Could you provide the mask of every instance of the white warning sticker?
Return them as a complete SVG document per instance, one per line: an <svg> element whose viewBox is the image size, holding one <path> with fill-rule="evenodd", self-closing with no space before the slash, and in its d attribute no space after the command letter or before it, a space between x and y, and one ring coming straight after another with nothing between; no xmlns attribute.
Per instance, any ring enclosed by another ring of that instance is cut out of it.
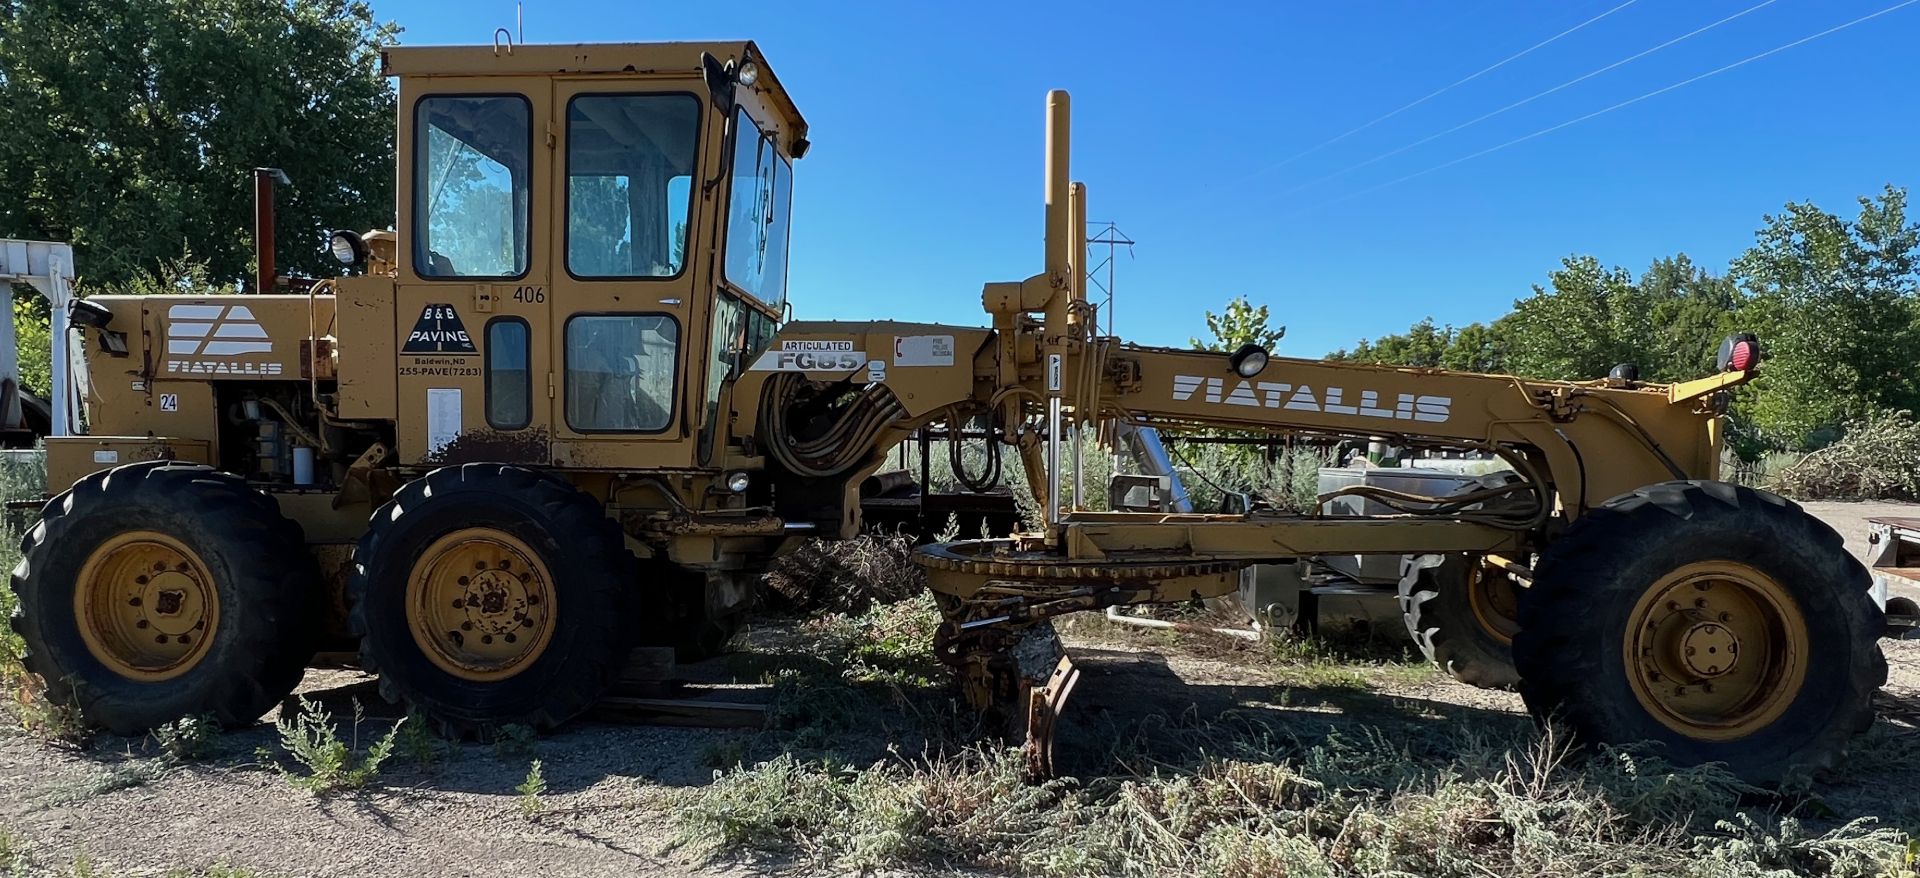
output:
<svg viewBox="0 0 1920 878"><path fill-rule="evenodd" d="M924 335L920 336L899 336L894 339L894 366L952 366L955 360L954 335Z"/></svg>
<svg viewBox="0 0 1920 878"><path fill-rule="evenodd" d="M462 415L462 391L458 388L427 388L427 453L433 454L441 451L458 436L461 429Z"/></svg>

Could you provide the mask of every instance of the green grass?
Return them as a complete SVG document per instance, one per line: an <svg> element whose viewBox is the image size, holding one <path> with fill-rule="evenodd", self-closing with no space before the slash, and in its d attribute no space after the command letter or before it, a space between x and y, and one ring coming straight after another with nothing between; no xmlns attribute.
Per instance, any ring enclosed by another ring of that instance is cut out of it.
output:
<svg viewBox="0 0 1920 878"><path fill-rule="evenodd" d="M1719 876L1800 875L1863 876L1889 874L1906 856L1908 836L1870 819L1820 823L1778 802L1742 808L1756 792L1712 767L1671 771L1654 760L1622 751L1584 758L1553 737L1512 740L1458 729L1416 741L1381 733L1335 736L1307 746L1260 736L1222 738L1223 749L1192 764L1139 774L1026 784L1017 752L970 750L928 761L889 761L862 768L784 756L719 774L710 786L678 793L679 843L710 857L773 855L849 871L953 867L1038 876L1207 874L1233 876L1295 875L1544 876L1611 874Z"/></svg>
<svg viewBox="0 0 1920 878"><path fill-rule="evenodd" d="M282 748L300 770L289 770L274 760L292 786L317 795L360 789L378 777L384 764L394 754L405 719L400 720L383 735L373 738L364 750L360 748L359 733L365 717L357 701L348 737L343 740L330 712L299 695L300 710L292 719L281 719L277 726ZM263 762L273 759L271 752L263 752Z"/></svg>
<svg viewBox="0 0 1920 878"><path fill-rule="evenodd" d="M63 864L56 865L31 856L34 852L22 838L0 826L0 878L109 878L116 874L99 866L83 851L73 853ZM171 868L162 873L166 878L257 878L255 871L223 865L214 865L200 868ZM135 874L156 874L148 870L142 870Z"/></svg>

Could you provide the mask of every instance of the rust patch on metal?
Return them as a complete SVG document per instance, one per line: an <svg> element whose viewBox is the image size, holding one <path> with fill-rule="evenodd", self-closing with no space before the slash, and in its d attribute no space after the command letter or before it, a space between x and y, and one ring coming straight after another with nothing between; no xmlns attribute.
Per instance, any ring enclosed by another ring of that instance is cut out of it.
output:
<svg viewBox="0 0 1920 878"><path fill-rule="evenodd" d="M544 465L548 463L549 436L546 429L542 427L516 431L501 431L486 429L463 432L437 452L427 457L426 462L444 465L485 462L518 463Z"/></svg>

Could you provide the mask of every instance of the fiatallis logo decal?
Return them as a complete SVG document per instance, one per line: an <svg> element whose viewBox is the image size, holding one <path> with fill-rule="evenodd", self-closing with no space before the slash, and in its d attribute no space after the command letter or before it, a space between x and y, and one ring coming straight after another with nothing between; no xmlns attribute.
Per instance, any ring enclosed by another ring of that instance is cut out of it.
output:
<svg viewBox="0 0 1920 878"><path fill-rule="evenodd" d="M1437 423L1449 420L1452 399L1448 397L1401 393L1389 405L1383 406L1380 392L1362 389L1351 404L1346 388L1328 386L1316 391L1312 386L1266 381L1239 381L1230 390L1222 377L1175 375L1173 394L1175 401L1187 401L1200 394L1208 404L1291 410L1387 419Z"/></svg>
<svg viewBox="0 0 1920 878"><path fill-rule="evenodd" d="M232 375L267 377L281 375L282 364L240 361L233 359L273 353L273 341L246 304L175 304L169 307L166 330L166 370L170 373Z"/></svg>

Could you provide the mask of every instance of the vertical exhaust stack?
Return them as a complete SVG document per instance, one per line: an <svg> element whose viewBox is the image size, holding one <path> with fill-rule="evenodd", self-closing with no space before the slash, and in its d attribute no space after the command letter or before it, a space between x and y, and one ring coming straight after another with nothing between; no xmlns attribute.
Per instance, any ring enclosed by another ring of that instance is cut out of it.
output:
<svg viewBox="0 0 1920 878"><path fill-rule="evenodd" d="M276 184L291 185L290 179L281 169L261 167L253 170L255 203L254 220L254 237L256 257L255 295L273 292L276 276L275 206L274 199Z"/></svg>
<svg viewBox="0 0 1920 878"><path fill-rule="evenodd" d="M1051 90L1047 102L1046 161L1045 187L1046 205L1045 225L1046 271L1051 290L1045 302L1043 332L1044 365L1047 396L1047 425L1045 465L1047 471L1046 514L1048 525L1058 525L1060 515L1062 403L1069 304L1074 288L1073 277L1080 259L1071 257L1073 208L1070 163L1070 97L1065 90ZM1050 526L1048 538L1054 539L1055 531Z"/></svg>

